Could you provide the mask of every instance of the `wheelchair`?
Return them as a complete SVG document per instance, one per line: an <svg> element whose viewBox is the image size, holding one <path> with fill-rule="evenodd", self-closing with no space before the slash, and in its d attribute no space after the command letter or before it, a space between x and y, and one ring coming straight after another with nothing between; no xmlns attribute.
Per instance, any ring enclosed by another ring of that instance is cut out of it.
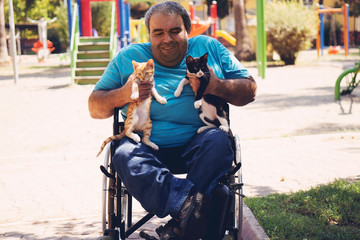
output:
<svg viewBox="0 0 360 240"><path fill-rule="evenodd" d="M114 168L111 160L116 148L118 141L113 141L107 145L104 151L105 155L104 165L99 167L104 175L102 185L102 221L101 219L103 236L98 238L98 240L121 240L126 239L151 219L155 215L152 213L148 213L140 219L133 223L133 216L132 212L133 204L133 200ZM209 219L208 232L204 240L226 240L230 239L237 240L242 240L243 206L243 200L244 196L242 187L241 154L239 137L236 134L233 138L233 148L235 152L235 157L232 169L224 176L221 179L213 192L212 199L212 209ZM120 108L115 108L113 120L113 134L119 134L122 130L124 123L120 115ZM152 240L157 238L148 238Z"/></svg>

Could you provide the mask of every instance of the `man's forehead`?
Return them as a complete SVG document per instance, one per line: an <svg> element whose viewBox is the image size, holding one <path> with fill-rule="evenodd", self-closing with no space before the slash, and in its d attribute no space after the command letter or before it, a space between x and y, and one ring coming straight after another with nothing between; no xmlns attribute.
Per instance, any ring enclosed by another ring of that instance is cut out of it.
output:
<svg viewBox="0 0 360 240"><path fill-rule="evenodd" d="M176 28L183 28L184 26L183 20L182 19L180 15L176 14L165 14L157 13L152 15L149 22L151 32L152 31L156 29L157 30L168 30Z"/></svg>

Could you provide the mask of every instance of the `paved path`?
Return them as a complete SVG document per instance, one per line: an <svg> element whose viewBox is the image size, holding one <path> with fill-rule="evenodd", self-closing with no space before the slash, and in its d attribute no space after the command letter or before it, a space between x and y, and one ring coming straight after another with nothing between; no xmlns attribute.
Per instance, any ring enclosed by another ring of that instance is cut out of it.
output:
<svg viewBox="0 0 360 240"><path fill-rule="evenodd" d="M11 75L11 69L0 67L0 153L0 239L96 239L101 233L100 210L102 174L98 170L103 158L94 158L99 146L104 138L111 134L111 120L94 120L89 117L87 110L87 98L93 86L69 86L69 71L65 68L51 68L52 64L58 60L54 57L46 64L33 66L32 58L24 58L20 70L20 80L15 87ZM357 90L352 114L341 114L339 106L333 100L333 87L336 77L341 73L343 65L350 63L343 61L324 61L312 66L304 65L268 68L266 80L258 79L258 96L255 102L244 107L231 109L231 119L233 131L239 134L242 146L244 191L247 196L265 195L276 192L288 192L302 190L340 178L358 179L360 174L360 95ZM145 225L145 229L152 230L164 220L156 219ZM257 73L255 68L248 68L255 77ZM136 212L141 213L140 207L136 207ZM314 54L313 50L305 54ZM137 234L132 237L138 239ZM348 102L344 101L345 108Z"/></svg>

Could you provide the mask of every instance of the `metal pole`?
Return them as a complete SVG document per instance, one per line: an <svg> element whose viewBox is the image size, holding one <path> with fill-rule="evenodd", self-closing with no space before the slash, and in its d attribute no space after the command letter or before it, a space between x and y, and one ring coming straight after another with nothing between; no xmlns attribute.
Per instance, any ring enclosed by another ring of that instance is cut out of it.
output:
<svg viewBox="0 0 360 240"><path fill-rule="evenodd" d="M256 6L257 26L257 43L256 56L257 60L258 76L259 76L263 79L265 79L266 61L266 41L265 20L265 4L264 0L256 0Z"/></svg>
<svg viewBox="0 0 360 240"><path fill-rule="evenodd" d="M15 40L15 30L14 19L13 8L13 4L12 0L10 0L8 1L9 7L9 22L11 34L11 46L13 62L14 76L14 83L18 83L17 82L19 78L17 68L17 60Z"/></svg>
<svg viewBox="0 0 360 240"><path fill-rule="evenodd" d="M70 0L68 0L66 1L67 5L68 21L68 30L69 38L69 42L71 41L72 25L72 1Z"/></svg>
<svg viewBox="0 0 360 240"><path fill-rule="evenodd" d="M322 13L320 13L320 40L320 45L321 55L323 55L324 43L324 14ZM322 4L320 7L320 9L323 9L324 8Z"/></svg>
<svg viewBox="0 0 360 240"><path fill-rule="evenodd" d="M345 3L343 8L344 14L344 44L345 56L348 56L349 44L349 9L348 4Z"/></svg>

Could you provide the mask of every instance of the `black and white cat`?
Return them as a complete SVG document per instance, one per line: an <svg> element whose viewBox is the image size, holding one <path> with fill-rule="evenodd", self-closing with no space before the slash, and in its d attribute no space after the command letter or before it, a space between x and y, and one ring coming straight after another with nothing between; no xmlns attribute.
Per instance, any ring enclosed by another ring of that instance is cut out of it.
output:
<svg viewBox="0 0 360 240"><path fill-rule="evenodd" d="M229 121L229 106L225 100L217 96L209 94L204 95L205 90L209 82L210 78L210 74L207 62L208 53L205 53L203 56L194 58L189 55L186 59L187 73L194 74L200 82L199 90L195 94L195 98L194 107L199 109L199 118L207 125L198 129L198 134L205 130L209 128L217 127L222 130L226 132L230 132ZM180 96L184 86L189 83L189 79L187 76L181 80L174 94L176 97Z"/></svg>

